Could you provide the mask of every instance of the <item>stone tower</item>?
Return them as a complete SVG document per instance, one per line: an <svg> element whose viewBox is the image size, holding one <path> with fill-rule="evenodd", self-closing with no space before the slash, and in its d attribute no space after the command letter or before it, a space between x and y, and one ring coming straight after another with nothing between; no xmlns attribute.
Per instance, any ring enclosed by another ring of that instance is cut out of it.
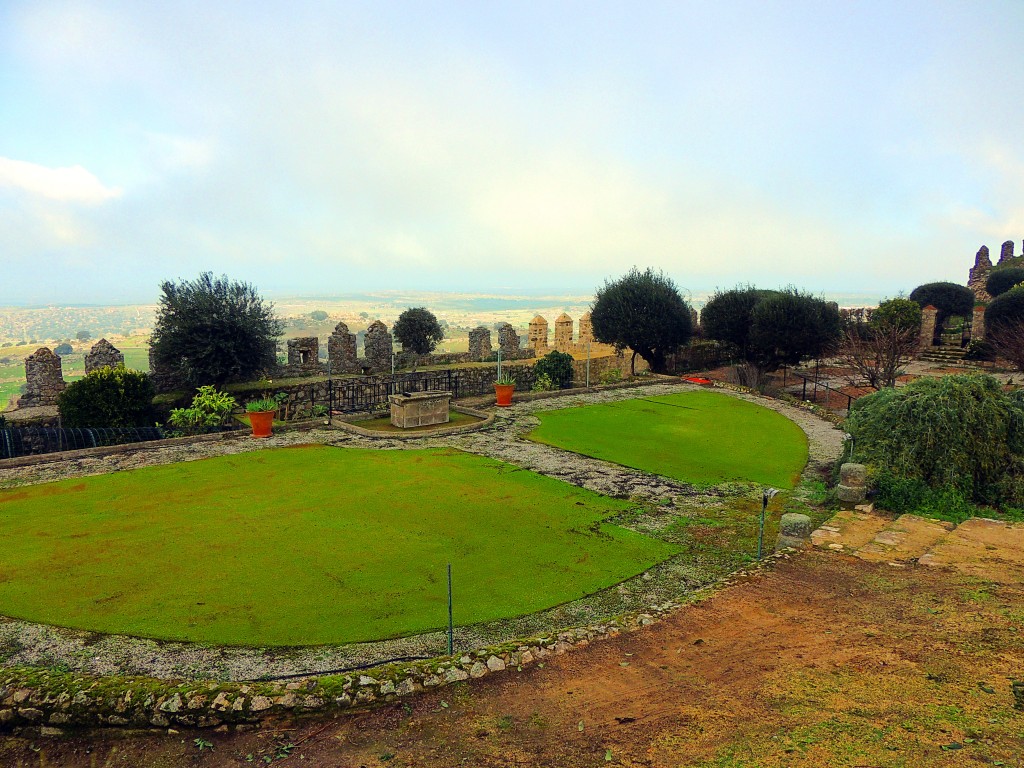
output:
<svg viewBox="0 0 1024 768"><path fill-rule="evenodd" d="M556 350L561 352L570 353L573 345L573 320L568 314L563 312L555 321L554 338L554 346Z"/></svg>
<svg viewBox="0 0 1024 768"><path fill-rule="evenodd" d="M986 290L986 283L993 266L990 259L989 250L984 244L977 252L974 267L970 269L969 274L968 287L974 292L977 302L986 303L992 298Z"/></svg>
<svg viewBox="0 0 1024 768"><path fill-rule="evenodd" d="M499 328L498 333L499 347L503 356L510 357L518 353L520 348L520 338L510 323L503 323Z"/></svg>
<svg viewBox="0 0 1024 768"><path fill-rule="evenodd" d="M591 313L587 312L579 319L579 344L583 346L594 341L592 324L591 319Z"/></svg>
<svg viewBox="0 0 1024 768"><path fill-rule="evenodd" d="M26 391L17 404L21 407L28 407L56 405L58 397L66 387L62 374L61 358L46 347L42 347L25 359L26 383Z"/></svg>
<svg viewBox="0 0 1024 768"><path fill-rule="evenodd" d="M528 346L536 350L539 354L547 349L548 345L548 324L545 318L537 314L530 322L528 328Z"/></svg>
<svg viewBox="0 0 1024 768"><path fill-rule="evenodd" d="M469 355L471 360L478 361L490 356L492 352L491 337L491 333L489 329L483 326L479 326L469 332Z"/></svg>

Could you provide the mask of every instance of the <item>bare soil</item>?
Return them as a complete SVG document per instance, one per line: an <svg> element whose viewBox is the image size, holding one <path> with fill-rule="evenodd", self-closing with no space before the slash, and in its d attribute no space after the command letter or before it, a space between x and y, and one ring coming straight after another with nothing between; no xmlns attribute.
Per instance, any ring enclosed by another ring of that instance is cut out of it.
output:
<svg viewBox="0 0 1024 768"><path fill-rule="evenodd" d="M545 664L435 691L368 712L265 725L255 732L92 732L45 738L33 735L11 736L0 742L0 766L212 766L279 765L344 766L700 766L726 768L788 766L1024 766L1024 714L1014 709L1009 680L1024 676L1024 591L1019 574L1000 573L999 583L947 569L867 563L842 554L808 551L740 581L650 627L546 660Z"/></svg>

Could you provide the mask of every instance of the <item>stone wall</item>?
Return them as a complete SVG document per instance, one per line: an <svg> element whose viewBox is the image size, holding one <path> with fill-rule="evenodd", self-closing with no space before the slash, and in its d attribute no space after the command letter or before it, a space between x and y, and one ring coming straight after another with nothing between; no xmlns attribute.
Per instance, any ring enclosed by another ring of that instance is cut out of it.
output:
<svg viewBox="0 0 1024 768"><path fill-rule="evenodd" d="M986 289L986 283L993 267L989 255L989 249L983 245L978 251L976 255L974 267L969 270L968 287L974 292L977 302L986 303L992 298Z"/></svg>
<svg viewBox="0 0 1024 768"><path fill-rule="evenodd" d="M339 322L328 340L328 358L331 372L336 374L355 373L360 371L357 355L356 335L351 333L344 322Z"/></svg>
<svg viewBox="0 0 1024 768"><path fill-rule="evenodd" d="M507 359L519 352L521 347L520 337L509 323L504 323L499 328L498 333L499 347L503 356Z"/></svg>
<svg viewBox="0 0 1024 768"><path fill-rule="evenodd" d="M922 350L927 349L933 346L936 332L938 309L931 304L922 309L922 321L919 340L919 345Z"/></svg>
<svg viewBox="0 0 1024 768"><path fill-rule="evenodd" d="M109 367L114 368L124 365L124 355L103 337L94 345L84 359L85 369L86 374L104 367Z"/></svg>
<svg viewBox="0 0 1024 768"><path fill-rule="evenodd" d="M548 322L542 317L537 314L530 322L528 326L528 338L527 342L528 346L536 351L539 357L548 352Z"/></svg>
<svg viewBox="0 0 1024 768"><path fill-rule="evenodd" d="M556 351L567 353L571 353L573 346L573 319L563 312L555 321L554 332L554 347Z"/></svg>
<svg viewBox="0 0 1024 768"><path fill-rule="evenodd" d="M57 400L61 392L66 388L66 384L63 380L61 358L46 347L42 347L25 359L26 387L25 393L18 401L19 408L57 405Z"/></svg>
<svg viewBox="0 0 1024 768"><path fill-rule="evenodd" d="M483 326L479 326L469 332L469 337L468 354L470 359L479 361L487 358L492 354L491 333L489 329Z"/></svg>
<svg viewBox="0 0 1024 768"><path fill-rule="evenodd" d="M391 371L393 348L393 338L382 321L378 320L369 325L364 340L364 350L366 365L371 369L371 373L377 374Z"/></svg>

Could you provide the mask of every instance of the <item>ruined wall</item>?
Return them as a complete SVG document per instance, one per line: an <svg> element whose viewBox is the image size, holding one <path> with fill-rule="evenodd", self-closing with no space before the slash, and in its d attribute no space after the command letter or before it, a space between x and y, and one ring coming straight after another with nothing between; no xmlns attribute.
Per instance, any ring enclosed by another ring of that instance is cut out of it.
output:
<svg viewBox="0 0 1024 768"><path fill-rule="evenodd" d="M86 374L104 367L108 367L115 368L124 365L124 355L108 341L104 338L98 341L85 356L84 361Z"/></svg>
<svg viewBox="0 0 1024 768"><path fill-rule="evenodd" d="M61 358L46 347L42 347L25 359L26 390L17 403L19 407L53 406L57 404L58 395L66 388L66 384L63 380Z"/></svg>
<svg viewBox="0 0 1024 768"><path fill-rule="evenodd" d="M392 364L393 344L393 338L382 321L378 320L369 325L364 340L364 352L366 364L370 368L372 373L390 373Z"/></svg>
<svg viewBox="0 0 1024 768"><path fill-rule="evenodd" d="M355 373L360 370L357 355L356 335L351 333L344 322L339 322L328 340L328 356L331 372L336 374Z"/></svg>
<svg viewBox="0 0 1024 768"><path fill-rule="evenodd" d="M482 360L492 355L491 333L489 329L483 326L479 326L469 332L469 348L468 355L471 360Z"/></svg>

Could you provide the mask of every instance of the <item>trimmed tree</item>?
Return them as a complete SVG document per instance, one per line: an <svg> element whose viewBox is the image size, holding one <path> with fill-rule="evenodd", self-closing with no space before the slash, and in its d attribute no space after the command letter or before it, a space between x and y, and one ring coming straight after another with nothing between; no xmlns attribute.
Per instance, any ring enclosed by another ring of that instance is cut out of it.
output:
<svg viewBox="0 0 1024 768"><path fill-rule="evenodd" d="M226 275L216 278L207 271L193 281L162 282L160 304L151 341L152 360L159 366L173 372L186 383L196 387L208 384L220 386L228 382L247 380L276 365L276 342L284 327L274 314L272 304L263 300L252 284L229 280Z"/></svg>
<svg viewBox="0 0 1024 768"><path fill-rule="evenodd" d="M986 282L986 290L991 296L996 297L1005 293L1019 284L1024 283L1024 267L1005 267L996 269L991 272Z"/></svg>
<svg viewBox="0 0 1024 768"><path fill-rule="evenodd" d="M922 309L930 305L939 310L939 314L937 319L940 324L946 317L953 316L970 317L975 304L975 295L968 287L949 282L935 282L921 285L914 289L909 296L910 300L916 302Z"/></svg>
<svg viewBox="0 0 1024 768"><path fill-rule="evenodd" d="M750 335L753 308L761 301L776 292L747 286L715 293L701 311L701 328L705 337L733 345L743 359L747 360L750 349Z"/></svg>
<svg viewBox="0 0 1024 768"><path fill-rule="evenodd" d="M985 310L986 339L998 355L1010 361L1020 370L1024 370L1024 285L1014 287L994 298Z"/></svg>
<svg viewBox="0 0 1024 768"><path fill-rule="evenodd" d="M762 370L773 371L784 365L796 365L803 359L818 357L835 349L841 337L841 321L837 306L807 294L792 289L767 296L754 307L751 313L750 354Z"/></svg>
<svg viewBox="0 0 1024 768"><path fill-rule="evenodd" d="M635 268L616 281L609 280L597 292L591 311L591 319L594 336L597 341L621 348L628 347L635 351L631 363L631 373L635 373L635 357L638 353L655 372L664 372L666 355L688 342L694 332L690 307L681 297L673 281L662 273L649 268L642 272Z"/></svg>

